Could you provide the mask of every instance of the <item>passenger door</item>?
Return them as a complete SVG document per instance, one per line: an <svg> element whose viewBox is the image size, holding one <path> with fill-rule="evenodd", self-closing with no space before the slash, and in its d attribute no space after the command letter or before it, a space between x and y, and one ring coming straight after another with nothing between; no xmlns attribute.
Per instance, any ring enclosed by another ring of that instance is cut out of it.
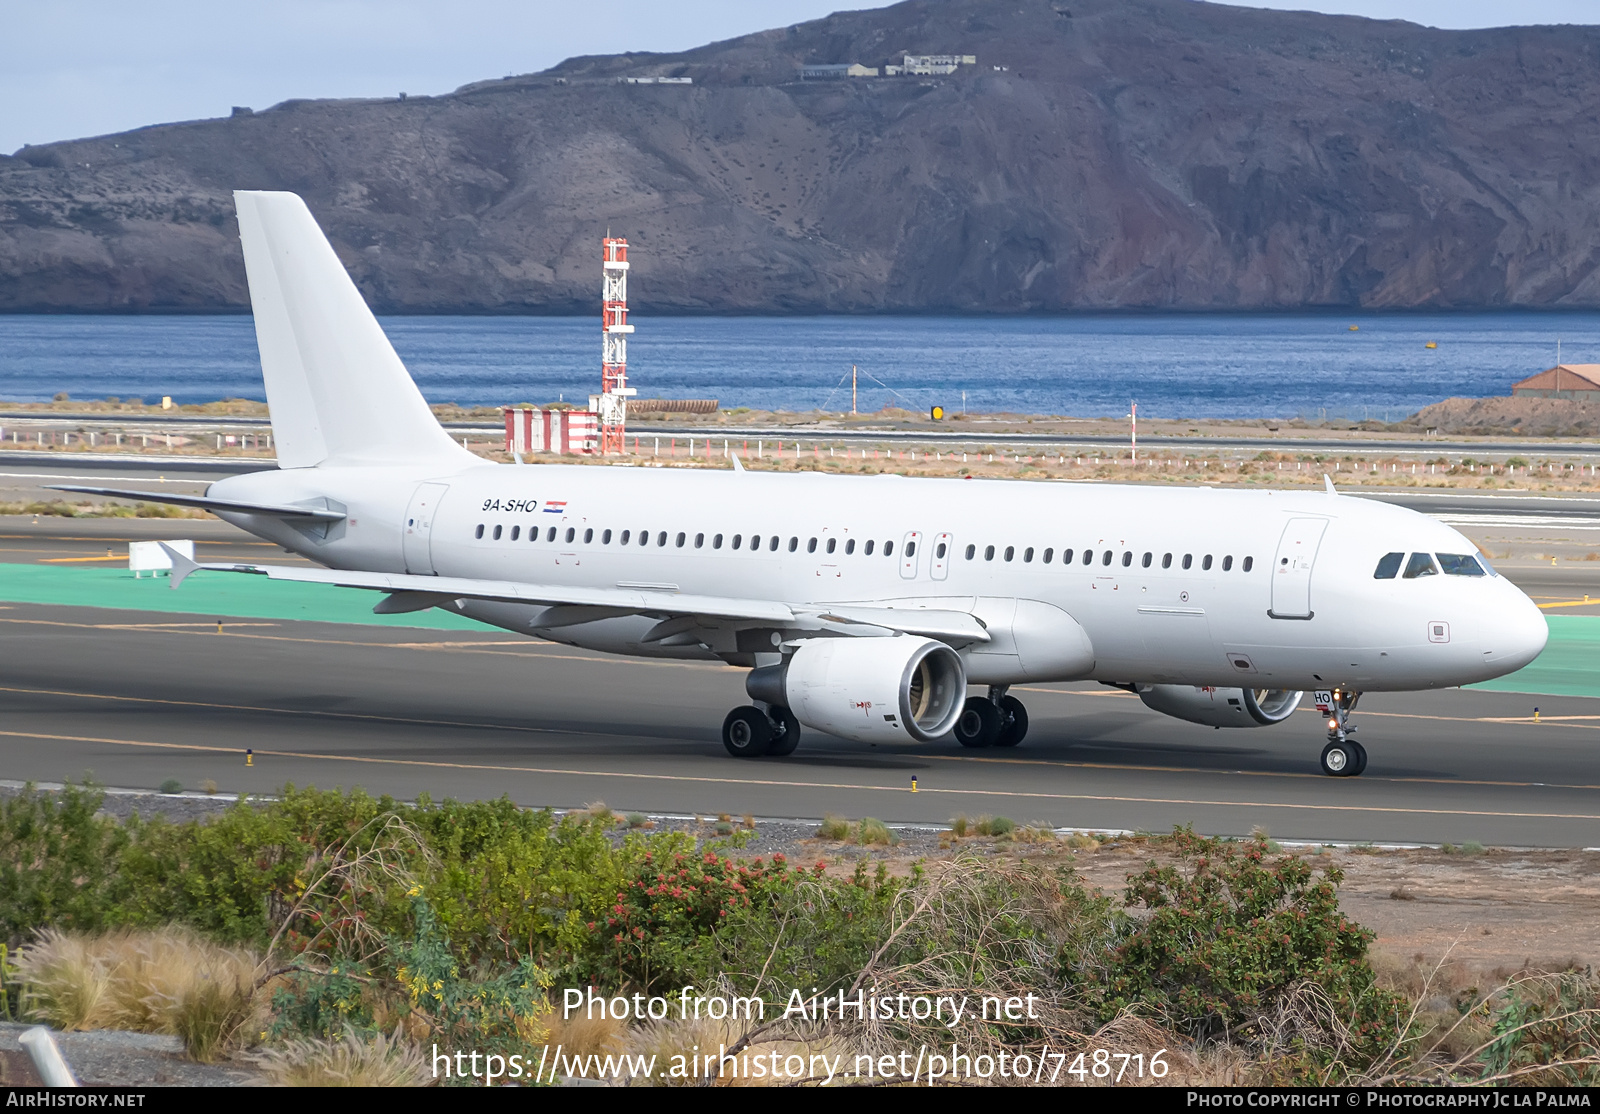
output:
<svg viewBox="0 0 1600 1114"><path fill-rule="evenodd" d="M913 579L917 576L921 555L920 551L922 536L920 531L910 531L905 534L902 544L902 557L900 567L902 579Z"/></svg>
<svg viewBox="0 0 1600 1114"><path fill-rule="evenodd" d="M431 575L435 573L431 557L431 530L448 485L440 483L422 483L414 494L408 509L403 535L403 555L407 574Z"/></svg>
<svg viewBox="0 0 1600 1114"><path fill-rule="evenodd" d="M941 581L947 578L952 545L952 536L948 532L937 534L933 542L933 550L930 556L930 575L932 579Z"/></svg>
<svg viewBox="0 0 1600 1114"><path fill-rule="evenodd" d="M1314 615L1310 598L1310 582L1316 554L1328 523L1324 518L1296 518L1289 521L1282 535L1273 563L1270 617L1278 619L1311 619Z"/></svg>

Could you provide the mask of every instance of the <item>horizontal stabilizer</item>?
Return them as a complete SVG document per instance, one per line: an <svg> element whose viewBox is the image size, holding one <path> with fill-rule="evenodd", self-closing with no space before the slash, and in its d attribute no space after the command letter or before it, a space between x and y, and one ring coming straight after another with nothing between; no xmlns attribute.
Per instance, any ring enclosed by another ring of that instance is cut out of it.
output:
<svg viewBox="0 0 1600 1114"><path fill-rule="evenodd" d="M67 485L47 485L47 489L61 491L131 499L154 503L193 507L218 512L257 514L286 519L303 519L327 522L342 520L346 517L345 513L326 509L288 505L259 504L192 496L143 491Z"/></svg>

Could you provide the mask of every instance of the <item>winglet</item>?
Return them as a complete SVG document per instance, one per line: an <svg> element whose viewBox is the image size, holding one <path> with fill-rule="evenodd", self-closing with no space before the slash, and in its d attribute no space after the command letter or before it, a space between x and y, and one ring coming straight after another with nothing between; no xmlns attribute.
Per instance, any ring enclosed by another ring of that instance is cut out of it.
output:
<svg viewBox="0 0 1600 1114"><path fill-rule="evenodd" d="M743 473L745 469L736 452L730 455L734 471Z"/></svg>
<svg viewBox="0 0 1600 1114"><path fill-rule="evenodd" d="M1325 473L1324 476L1326 493L1329 495L1339 495L1330 476Z"/></svg>
<svg viewBox="0 0 1600 1114"><path fill-rule="evenodd" d="M514 460L517 465L524 465L525 462L520 452L514 450L512 453Z"/></svg>
<svg viewBox="0 0 1600 1114"><path fill-rule="evenodd" d="M168 556L173 564L170 576L170 585L175 591L189 575L200 568L200 564L163 542L159 542L160 547Z"/></svg>

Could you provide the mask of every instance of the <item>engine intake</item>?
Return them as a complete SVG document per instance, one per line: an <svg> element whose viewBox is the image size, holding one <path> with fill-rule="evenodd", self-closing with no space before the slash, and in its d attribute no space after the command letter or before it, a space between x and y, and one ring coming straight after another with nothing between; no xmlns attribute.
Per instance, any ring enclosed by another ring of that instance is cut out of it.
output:
<svg viewBox="0 0 1600 1114"><path fill-rule="evenodd" d="M1281 722L1294 712L1303 695L1302 691L1197 687L1184 685L1142 685L1137 688L1140 699L1153 710L1187 721L1215 727L1257 727Z"/></svg>
<svg viewBox="0 0 1600 1114"><path fill-rule="evenodd" d="M950 647L935 640L902 635L893 637L814 638L803 642L784 664L753 670L745 684L751 698L787 706L801 723L810 728L857 741L930 741L951 731L964 706L967 684L962 658Z"/></svg>

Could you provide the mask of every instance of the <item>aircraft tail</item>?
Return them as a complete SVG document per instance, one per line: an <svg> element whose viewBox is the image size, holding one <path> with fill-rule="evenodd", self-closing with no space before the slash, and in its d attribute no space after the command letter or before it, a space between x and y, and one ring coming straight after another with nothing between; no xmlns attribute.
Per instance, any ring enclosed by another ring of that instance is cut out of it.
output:
<svg viewBox="0 0 1600 1114"><path fill-rule="evenodd" d="M234 194L260 355L279 464L285 469L330 464L438 463L459 466L477 460L444 432L301 197L289 192L238 191Z"/></svg>

